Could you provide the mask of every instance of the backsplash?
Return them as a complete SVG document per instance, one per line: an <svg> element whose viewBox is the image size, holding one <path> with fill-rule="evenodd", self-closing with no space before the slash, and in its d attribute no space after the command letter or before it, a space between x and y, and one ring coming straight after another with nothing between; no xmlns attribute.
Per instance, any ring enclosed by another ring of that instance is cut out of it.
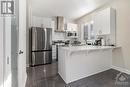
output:
<svg viewBox="0 0 130 87"><path fill-rule="evenodd" d="M65 40L65 33L60 33L54 32L54 34L52 38L52 40Z"/></svg>

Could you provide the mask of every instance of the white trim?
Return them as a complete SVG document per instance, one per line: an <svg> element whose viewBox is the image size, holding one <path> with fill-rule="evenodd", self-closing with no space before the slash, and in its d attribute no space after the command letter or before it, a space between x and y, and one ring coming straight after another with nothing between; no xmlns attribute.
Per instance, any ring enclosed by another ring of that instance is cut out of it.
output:
<svg viewBox="0 0 130 87"><path fill-rule="evenodd" d="M24 79L24 87L26 87L27 77L27 73Z"/></svg>
<svg viewBox="0 0 130 87"><path fill-rule="evenodd" d="M130 70L123 68L115 66L111 66L113 67L111 68L119 71L130 75Z"/></svg>

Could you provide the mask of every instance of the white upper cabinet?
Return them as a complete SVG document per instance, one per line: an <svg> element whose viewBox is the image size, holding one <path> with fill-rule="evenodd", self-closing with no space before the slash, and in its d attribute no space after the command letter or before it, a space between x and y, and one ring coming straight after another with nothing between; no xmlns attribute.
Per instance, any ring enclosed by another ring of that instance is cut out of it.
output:
<svg viewBox="0 0 130 87"><path fill-rule="evenodd" d="M32 19L32 26L35 27L41 27L48 28L52 28L52 19L50 18L39 17L33 16Z"/></svg>
<svg viewBox="0 0 130 87"><path fill-rule="evenodd" d="M75 32L79 31L76 29L78 28L77 24L71 23L67 23L66 30L67 31L77 31Z"/></svg>
<svg viewBox="0 0 130 87"><path fill-rule="evenodd" d="M95 31L95 34L98 35L108 35L112 33L114 30L115 32L115 19L116 15L115 14L115 10L111 8L108 8L106 9L96 13L93 17L94 23L93 27Z"/></svg>

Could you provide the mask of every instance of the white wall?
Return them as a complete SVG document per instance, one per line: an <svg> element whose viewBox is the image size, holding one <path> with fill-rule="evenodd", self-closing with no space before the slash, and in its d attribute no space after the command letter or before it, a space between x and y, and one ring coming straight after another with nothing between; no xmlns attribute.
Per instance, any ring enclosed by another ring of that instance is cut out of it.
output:
<svg viewBox="0 0 130 87"><path fill-rule="evenodd" d="M130 29L130 23L129 25L130 21L130 0L115 0L111 1L110 3L108 3L100 8L99 8L96 10L84 16L77 20L75 21L80 24L93 20L92 19L92 15L96 12L104 9L108 7L112 7L112 8L116 9L116 35L117 41L116 39L117 45L117 46L121 46L121 48L119 49L115 49L113 52L113 65L117 67L123 68L127 70L130 70L130 42L129 35L130 31L129 27Z"/></svg>

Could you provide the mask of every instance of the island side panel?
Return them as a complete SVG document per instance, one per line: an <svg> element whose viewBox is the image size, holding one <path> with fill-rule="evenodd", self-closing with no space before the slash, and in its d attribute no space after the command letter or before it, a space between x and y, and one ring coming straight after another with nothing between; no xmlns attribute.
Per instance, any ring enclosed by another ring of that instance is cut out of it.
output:
<svg viewBox="0 0 130 87"><path fill-rule="evenodd" d="M66 83L66 59L65 61L66 55L66 50L65 50L60 47L59 46L58 53L58 72L59 74Z"/></svg>

